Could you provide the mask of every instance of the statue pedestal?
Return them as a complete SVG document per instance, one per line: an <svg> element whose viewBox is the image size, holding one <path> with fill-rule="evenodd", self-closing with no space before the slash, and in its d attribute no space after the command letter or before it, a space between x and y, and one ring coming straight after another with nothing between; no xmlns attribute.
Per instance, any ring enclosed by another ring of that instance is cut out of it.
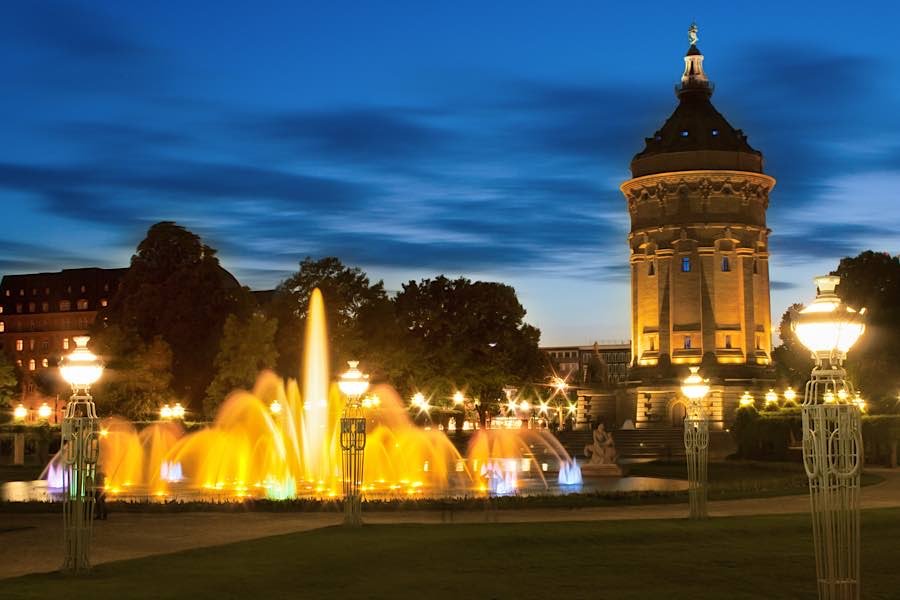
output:
<svg viewBox="0 0 900 600"><path fill-rule="evenodd" d="M592 464L588 463L580 465L583 478L584 477L620 477L624 476L624 472L620 466L616 464Z"/></svg>

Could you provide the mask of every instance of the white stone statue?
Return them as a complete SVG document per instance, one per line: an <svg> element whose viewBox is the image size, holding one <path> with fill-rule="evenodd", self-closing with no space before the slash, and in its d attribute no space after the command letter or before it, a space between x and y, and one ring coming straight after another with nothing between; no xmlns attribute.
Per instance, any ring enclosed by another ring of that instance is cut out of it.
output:
<svg viewBox="0 0 900 600"><path fill-rule="evenodd" d="M615 465L617 456L613 438L609 432L606 432L604 424L600 423L593 433L593 443L584 447L584 455L589 458L589 465Z"/></svg>

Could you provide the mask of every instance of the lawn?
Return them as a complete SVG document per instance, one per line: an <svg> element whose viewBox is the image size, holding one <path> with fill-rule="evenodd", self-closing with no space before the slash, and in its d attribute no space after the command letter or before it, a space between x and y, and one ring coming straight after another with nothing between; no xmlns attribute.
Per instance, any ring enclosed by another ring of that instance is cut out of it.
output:
<svg viewBox="0 0 900 600"><path fill-rule="evenodd" d="M784 462L726 461L724 462L709 462L708 467L708 495L711 500L717 500L802 494L808 493L808 479L801 463ZM687 479L686 461L656 461L629 465L629 475L636 476L683 479ZM863 486L880 483L884 479L872 473L864 473L860 481Z"/></svg>
<svg viewBox="0 0 900 600"><path fill-rule="evenodd" d="M809 517L804 515L758 517L720 518L702 522L677 520L514 524L365 526L360 529L331 528L149 558L98 565L90 575L78 578L56 574L34 575L0 582L0 595L4 598L254 598L427 598L504 598L681 599L816 598ZM869 600L897 598L900 582L896 539L900 539L900 509L863 512L863 596Z"/></svg>

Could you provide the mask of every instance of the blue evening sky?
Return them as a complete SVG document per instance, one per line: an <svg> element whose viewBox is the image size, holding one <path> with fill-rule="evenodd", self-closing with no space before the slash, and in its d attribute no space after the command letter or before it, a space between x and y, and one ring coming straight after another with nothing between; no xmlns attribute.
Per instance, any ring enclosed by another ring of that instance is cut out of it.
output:
<svg viewBox="0 0 900 600"><path fill-rule="evenodd" d="M627 211L617 186L628 177L629 160L675 108L673 86L681 74L687 26L696 18L717 108L765 154L767 172L778 178L770 208L774 322L790 303L813 296L812 276L834 269L840 258L869 248L897 253L900 242L900 53L896 4L801 2L403 2L59 2L20 0L5 3L0 20L3 138L0 148L0 199L4 208L0 274L89 266L124 266L150 224L172 219L202 235L241 282L257 289L274 287L305 256L335 255L397 290L405 280L441 274L503 281L514 285L546 345L629 338Z"/></svg>

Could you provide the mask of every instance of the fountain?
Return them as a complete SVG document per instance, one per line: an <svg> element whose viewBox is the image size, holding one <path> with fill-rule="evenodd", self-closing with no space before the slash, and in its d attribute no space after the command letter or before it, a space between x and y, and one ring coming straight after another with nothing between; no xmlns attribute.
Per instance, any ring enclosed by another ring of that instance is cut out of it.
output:
<svg viewBox="0 0 900 600"><path fill-rule="evenodd" d="M151 424L138 432L131 423L116 416L102 421L100 460L107 492L113 498L165 498L219 500L249 497L279 499L302 497L338 497L341 487L339 423L345 400L330 381L324 307L321 293L315 289L310 299L303 370L302 395L297 381L285 381L270 371L261 373L251 391L235 390L224 400L210 426L187 433L179 423L170 421ZM365 475L361 490L369 498L544 492L549 489L548 472L559 471L558 483L567 486L581 483L580 469L553 435L546 431L523 429L474 429L464 457L443 431L415 426L402 399L388 386L375 386L373 400L366 403L369 435L365 451ZM49 488L57 484L57 457L44 469Z"/></svg>

